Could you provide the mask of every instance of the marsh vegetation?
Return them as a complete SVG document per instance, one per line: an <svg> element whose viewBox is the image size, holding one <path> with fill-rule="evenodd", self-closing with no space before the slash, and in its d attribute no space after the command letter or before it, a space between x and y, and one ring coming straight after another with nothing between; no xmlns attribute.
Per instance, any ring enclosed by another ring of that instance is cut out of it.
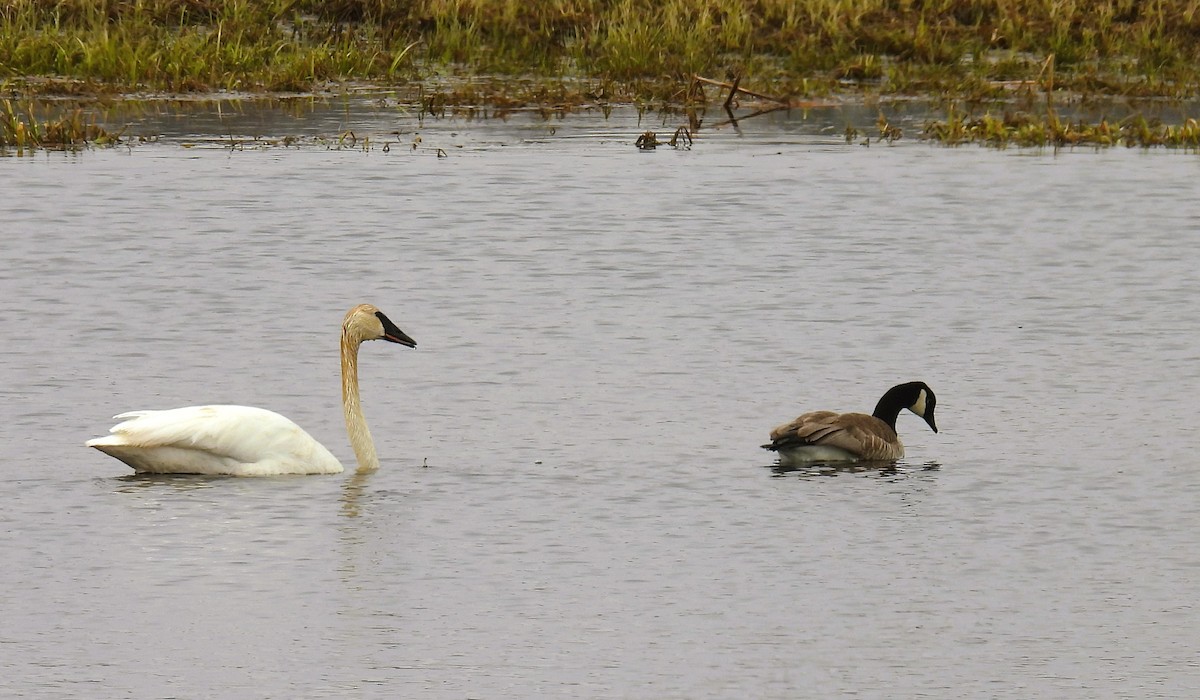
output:
<svg viewBox="0 0 1200 700"><path fill-rule="evenodd" d="M102 146L115 145L121 142L122 133L112 133L99 124L93 115L78 107L52 115L41 115L32 102L15 103L11 100L2 100L0 104L0 152L10 149L19 154L37 149L72 150L92 144Z"/></svg>
<svg viewBox="0 0 1200 700"><path fill-rule="evenodd" d="M13 0L0 7L0 85L12 100L0 112L0 148L68 148L121 141L74 107L37 113L29 99L72 96L90 100L114 95L322 93L361 88L385 88L425 114L440 116L457 110L530 108L557 110L628 103L649 109L688 110L734 96L731 84L751 97L767 97L768 109L803 106L829 96L867 98L918 95L952 105L917 136L941 142L1053 146L1163 145L1196 148L1195 120L1167 126L1142 117L1086 123L1057 116L1055 103L1115 97L1190 100L1200 89L1200 0L1082 2L1067 0L648 0L292 0ZM893 141L901 134L881 131L877 138ZM1034 109L1013 106L1036 101L1045 106Z"/></svg>
<svg viewBox="0 0 1200 700"><path fill-rule="evenodd" d="M1200 78L1200 0L1139 1L999 0L583 0L265 0L13 0L0 9L0 77L17 91L309 91L345 81L399 84L442 76L535 76L546 82L588 80L583 88L554 90L562 100L615 95L627 100L688 100L692 75L741 75L772 94L797 95L857 88L889 93L915 92L975 96L999 95L1020 82L1044 79L1046 60L1053 55L1057 88L1092 94L1193 95ZM471 99L490 99L476 91Z"/></svg>
<svg viewBox="0 0 1200 700"><path fill-rule="evenodd" d="M1002 148L1010 146L1064 148L1078 146L1108 147L1113 146L1178 148L1195 152L1200 150L1200 124L1192 117L1179 124L1168 124L1139 115L1111 122L1106 119L1094 123L1081 120L1064 119L1052 111L1043 117L1022 112L1006 112L999 115L987 112L981 115L967 115L951 112L945 120L931 121L925 125L922 137L946 145L976 143Z"/></svg>

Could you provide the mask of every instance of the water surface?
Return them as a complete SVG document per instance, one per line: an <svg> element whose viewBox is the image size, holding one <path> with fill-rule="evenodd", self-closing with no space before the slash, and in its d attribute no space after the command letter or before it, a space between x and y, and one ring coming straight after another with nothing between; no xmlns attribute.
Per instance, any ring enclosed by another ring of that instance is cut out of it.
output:
<svg viewBox="0 0 1200 700"><path fill-rule="evenodd" d="M793 112L700 131L693 149L641 152L631 144L647 128L667 135L683 121L627 113L430 120L386 108L242 114L256 127L205 111L141 126L164 137L136 148L0 159L4 252L0 260L0 411L7 478L0 509L0 694L15 697L432 697L793 698L798 697L1191 698L1200 693L1196 531L1200 521L1195 389L1200 383L1195 305L1200 289L1195 155L1131 150L1037 152L844 143L846 123L871 124L870 110ZM254 479L131 477L125 465L81 446L124 410L225 402L259 405L288 414L350 464L339 405L336 351L341 314L363 300L381 306L420 346L365 345L361 362L364 402L384 467L375 475ZM894 470L776 470L760 445L771 427L812 408L869 411L886 387L919 378L938 391L938 435L909 413L898 424L910 456ZM367 133L375 148L223 147L223 128L231 139Z"/></svg>

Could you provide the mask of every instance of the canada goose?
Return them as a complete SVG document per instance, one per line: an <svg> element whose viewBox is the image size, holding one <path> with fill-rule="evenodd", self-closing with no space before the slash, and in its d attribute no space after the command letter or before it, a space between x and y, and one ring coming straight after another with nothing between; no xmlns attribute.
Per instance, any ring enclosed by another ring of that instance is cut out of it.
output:
<svg viewBox="0 0 1200 700"><path fill-rule="evenodd" d="M320 443L286 417L266 409L233 405L206 405L164 410L133 411L114 416L124 421L111 428L111 434L85 443L131 466L137 472L250 476L293 474L330 474L343 472L343 465ZM417 344L374 306L363 304L353 308L345 315L341 337L341 368L343 405L346 428L361 471L376 470L380 464L360 404L357 362L359 347L363 341L381 339L412 348Z"/></svg>
<svg viewBox="0 0 1200 700"><path fill-rule="evenodd" d="M761 447L779 452L781 464L833 461L894 461L904 457L904 448L896 433L896 421L900 410L906 408L924 419L933 431L937 432L934 414L936 398L932 390L923 382L910 382L895 386L887 391L879 401L872 415L826 411L809 412L788 423L775 428L770 434L771 442Z"/></svg>

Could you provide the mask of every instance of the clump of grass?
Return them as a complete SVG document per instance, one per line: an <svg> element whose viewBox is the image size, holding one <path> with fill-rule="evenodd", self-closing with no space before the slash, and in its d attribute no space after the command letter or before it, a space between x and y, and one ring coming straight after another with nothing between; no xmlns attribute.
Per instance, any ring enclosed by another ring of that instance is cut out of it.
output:
<svg viewBox="0 0 1200 700"><path fill-rule="evenodd" d="M90 118L85 117L82 109L77 108L55 118L39 118L30 103L22 110L9 100L4 100L0 109L0 150L15 149L19 154L36 149L69 150L81 149L89 145L108 146L119 144L122 134L109 132Z"/></svg>
<svg viewBox="0 0 1200 700"><path fill-rule="evenodd" d="M1096 123L1062 120L1053 111L1043 116L1020 113L1005 113L999 116L988 113L975 117L951 113L945 121L930 121L924 127L923 138L947 145L975 143L1001 148L1011 146L1060 148L1079 146L1106 147L1118 146L1150 148L1161 147L1200 150L1200 123L1193 117L1175 125L1147 119L1141 115L1134 115L1113 123L1103 119Z"/></svg>

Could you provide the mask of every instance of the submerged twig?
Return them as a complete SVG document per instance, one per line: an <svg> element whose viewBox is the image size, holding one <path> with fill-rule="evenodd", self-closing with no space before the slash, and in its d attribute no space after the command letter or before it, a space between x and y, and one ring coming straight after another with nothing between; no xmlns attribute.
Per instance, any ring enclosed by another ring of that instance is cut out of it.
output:
<svg viewBox="0 0 1200 700"><path fill-rule="evenodd" d="M728 107L726 111L728 118L724 121L713 124L711 128L718 129L727 126L732 126L736 129L739 125L740 120L748 119L782 110L789 109L788 105L782 104L762 108L738 118Z"/></svg>
<svg viewBox="0 0 1200 700"><path fill-rule="evenodd" d="M781 105L790 105L790 100L753 91L740 87L741 76L735 77L734 82L730 83L707 78L694 74L693 79L697 82L727 89L730 93L724 104L728 107L731 103L733 98L736 93L742 93L756 98L778 103Z"/></svg>
<svg viewBox="0 0 1200 700"><path fill-rule="evenodd" d="M734 77L732 84L729 87L729 92L723 104L727 111L731 109L731 106L738 91L741 78L740 74Z"/></svg>
<svg viewBox="0 0 1200 700"><path fill-rule="evenodd" d="M671 139L668 143L673 147L678 148L690 148L694 142L691 134L687 128L682 126L677 128Z"/></svg>

